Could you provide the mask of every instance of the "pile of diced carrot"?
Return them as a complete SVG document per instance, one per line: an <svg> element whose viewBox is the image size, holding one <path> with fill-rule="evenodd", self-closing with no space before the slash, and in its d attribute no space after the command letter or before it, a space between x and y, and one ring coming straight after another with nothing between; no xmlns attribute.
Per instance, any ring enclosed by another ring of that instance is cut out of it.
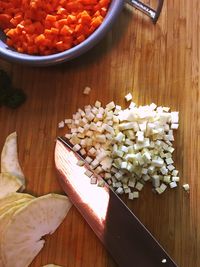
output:
<svg viewBox="0 0 200 267"><path fill-rule="evenodd" d="M47 55L57 53L68 49L82 42L100 26L107 12L111 0L0 0L0 27L5 33L7 37L7 44L15 49L19 52L37 55Z"/></svg>

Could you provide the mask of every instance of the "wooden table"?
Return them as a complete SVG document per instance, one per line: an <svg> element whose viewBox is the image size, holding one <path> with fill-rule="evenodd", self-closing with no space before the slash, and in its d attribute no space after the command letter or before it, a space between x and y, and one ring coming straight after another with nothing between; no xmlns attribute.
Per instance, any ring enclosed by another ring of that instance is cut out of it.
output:
<svg viewBox="0 0 200 267"><path fill-rule="evenodd" d="M129 8L124 9L113 28L99 44L89 52L78 59L54 67L42 68L35 68L11 64L2 60L0 62L2 68L12 75L14 86L23 88L27 94L27 102L15 111L4 107L0 107L0 145L1 149L7 135L16 130L18 134L19 155L20 161L27 179L27 191L37 196L51 192L63 193L57 181L53 160L53 154L56 136L61 135L67 130L57 128L59 121L72 115L78 107L82 107L87 104L93 104L98 98L104 105L112 100L125 107L124 95L129 92L133 93L135 102L142 105L153 102L159 105L169 106L174 110L180 111L180 128L175 135L175 144L176 150L174 154L175 163L180 172L181 181L179 188L165 192L162 196L153 195L150 188L146 187L138 200L127 203L139 218L181 267L200 267L200 261L200 170L199 158L200 142L200 101L199 97L200 83L200 67L199 63L200 51L200 21L199 17L200 5L198 0L173 0L165 2L161 16L156 26L152 24L146 17L137 11ZM112 267L116 266L100 242L76 209L73 207L65 220L58 230L51 236L46 238L46 244L44 248L31 265L31 267L37 267L49 263L55 263L68 267ZM182 183L189 183L191 188L190 195L183 191ZM89 86L93 89L88 97L82 94L85 86Z"/></svg>

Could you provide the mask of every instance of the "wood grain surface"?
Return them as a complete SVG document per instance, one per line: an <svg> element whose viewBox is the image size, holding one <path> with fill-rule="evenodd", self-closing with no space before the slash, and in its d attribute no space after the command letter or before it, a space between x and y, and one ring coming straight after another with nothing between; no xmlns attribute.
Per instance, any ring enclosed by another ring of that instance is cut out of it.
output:
<svg viewBox="0 0 200 267"><path fill-rule="evenodd" d="M7 135L16 130L18 134L19 156L27 181L27 191L37 196L52 192L64 193L57 182L53 159L53 154L56 136L64 134L67 129L57 129L58 122L65 118L71 117L78 107L82 107L87 104L93 104L98 98L104 105L112 100L125 107L124 95L129 92L133 93L134 101L141 105L154 102L159 105L169 106L174 110L180 111L180 127L175 136L175 165L180 171L181 182L179 188L165 192L162 196L154 195L148 186L143 190L139 199L131 202L125 200L131 209L158 240L177 263L180 267L200 267L200 166L199 162L200 138L200 101L199 97L200 83L200 5L198 0L166 0L158 23L154 25L144 15L132 8L125 7L112 29L95 48L79 58L61 65L47 68L36 68L18 65L0 60L0 66L12 76L14 85L24 89L27 95L27 102L15 111L4 107L0 107L0 150ZM113 267L117 266L77 210L73 207L65 220L58 230L51 236L46 238L45 247L33 262L30 267L39 267L48 263L54 263L67 267ZM189 195L182 190L182 183L189 183L191 188ZM85 86L90 86L92 90L90 95L85 97L82 93Z"/></svg>

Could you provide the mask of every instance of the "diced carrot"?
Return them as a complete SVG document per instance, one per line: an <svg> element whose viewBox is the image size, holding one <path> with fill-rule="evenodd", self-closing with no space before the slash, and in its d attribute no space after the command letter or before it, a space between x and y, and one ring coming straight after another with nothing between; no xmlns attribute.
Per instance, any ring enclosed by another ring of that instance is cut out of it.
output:
<svg viewBox="0 0 200 267"><path fill-rule="evenodd" d="M99 3L95 5L93 9L93 11L97 12L98 11L102 8L101 7L99 4Z"/></svg>
<svg viewBox="0 0 200 267"><path fill-rule="evenodd" d="M10 21L11 24L16 27L18 24L19 23L18 20L17 20L14 18L13 17Z"/></svg>
<svg viewBox="0 0 200 267"><path fill-rule="evenodd" d="M38 54L38 50L37 46L28 46L27 51L29 54Z"/></svg>
<svg viewBox="0 0 200 267"><path fill-rule="evenodd" d="M72 15L68 15L67 18L67 24L75 23L77 19L76 16Z"/></svg>
<svg viewBox="0 0 200 267"><path fill-rule="evenodd" d="M24 29L24 25L23 25L19 23L16 28L17 28L17 29L22 31Z"/></svg>
<svg viewBox="0 0 200 267"><path fill-rule="evenodd" d="M53 22L57 21L56 20L56 16L48 14L47 13L46 20Z"/></svg>
<svg viewBox="0 0 200 267"><path fill-rule="evenodd" d="M87 11L85 11L81 13L81 23L85 24L89 24L91 21L92 20L90 15L89 15Z"/></svg>
<svg viewBox="0 0 200 267"><path fill-rule="evenodd" d="M9 29L11 30L7 31L6 35L12 39L12 37L16 36L15 35L16 30L14 29Z"/></svg>
<svg viewBox="0 0 200 267"><path fill-rule="evenodd" d="M96 17L100 16L100 10L97 10L94 14L93 16Z"/></svg>
<svg viewBox="0 0 200 267"><path fill-rule="evenodd" d="M107 8L103 7L103 9L102 7L100 11L101 15L101 16L105 17L105 16L107 13Z"/></svg>
<svg viewBox="0 0 200 267"><path fill-rule="evenodd" d="M69 26L65 25L64 25L60 31L60 34L65 35L71 35L73 32L70 28Z"/></svg>
<svg viewBox="0 0 200 267"><path fill-rule="evenodd" d="M52 27L51 29L51 33L56 35L59 34L59 29Z"/></svg>
<svg viewBox="0 0 200 267"><path fill-rule="evenodd" d="M79 43L83 42L85 40L85 36L83 34L79 36L78 35L77 39Z"/></svg>
<svg viewBox="0 0 200 267"><path fill-rule="evenodd" d="M51 40L50 40L46 38L45 39L43 43L43 45L47 47L51 47Z"/></svg>
<svg viewBox="0 0 200 267"><path fill-rule="evenodd" d="M83 25L81 24L77 24L79 25L76 25L74 32L79 34L83 32Z"/></svg>
<svg viewBox="0 0 200 267"><path fill-rule="evenodd" d="M67 25L67 19L61 19L57 21L58 23L58 27L61 28L65 25Z"/></svg>
<svg viewBox="0 0 200 267"><path fill-rule="evenodd" d="M13 40L9 38L7 38L7 45L9 46L13 46Z"/></svg>
<svg viewBox="0 0 200 267"><path fill-rule="evenodd" d="M100 0L99 3L99 4L101 7L105 7L109 5L110 1L111 0Z"/></svg>
<svg viewBox="0 0 200 267"><path fill-rule="evenodd" d="M93 26L91 26L89 30L89 34L92 34L95 30L96 28Z"/></svg>
<svg viewBox="0 0 200 267"><path fill-rule="evenodd" d="M53 24L54 29L55 28L59 28L59 24L58 21L55 21Z"/></svg>
<svg viewBox="0 0 200 267"><path fill-rule="evenodd" d="M9 27L12 26L10 20L12 19L11 15L5 14L0 14L0 28L4 29Z"/></svg>
<svg viewBox="0 0 200 267"><path fill-rule="evenodd" d="M97 16L99 17L94 18L91 23L91 25L95 27L95 28L99 26L99 24L100 26L103 20L102 16Z"/></svg>
<svg viewBox="0 0 200 267"><path fill-rule="evenodd" d="M51 50L45 50L43 53L43 55L48 55L52 54Z"/></svg>
<svg viewBox="0 0 200 267"><path fill-rule="evenodd" d="M83 31L84 35L88 37L90 34L90 29L88 25L84 25L84 27Z"/></svg>
<svg viewBox="0 0 200 267"><path fill-rule="evenodd" d="M66 44L70 44L68 45L72 46L73 38L74 37L67 35L69 36L64 36L63 38L63 42Z"/></svg>
<svg viewBox="0 0 200 267"><path fill-rule="evenodd" d="M45 29L44 34L49 35L53 34L51 33L53 32L49 29Z"/></svg>
<svg viewBox="0 0 200 267"><path fill-rule="evenodd" d="M56 49L57 47L58 51L63 51L64 49L64 45L63 41L58 41L56 44Z"/></svg>
<svg viewBox="0 0 200 267"><path fill-rule="evenodd" d="M35 32L35 28L33 24L27 26L25 26L26 32L29 34L33 34Z"/></svg>
<svg viewBox="0 0 200 267"><path fill-rule="evenodd" d="M61 14L67 14L67 10L65 8L61 7L59 8L58 8L57 12L58 16L59 14L63 15Z"/></svg>
<svg viewBox="0 0 200 267"><path fill-rule="evenodd" d="M25 52L23 48L22 47L18 47L17 50L19 53L24 53Z"/></svg>
<svg viewBox="0 0 200 267"><path fill-rule="evenodd" d="M66 0L60 0L59 3L61 6L65 6Z"/></svg>
<svg viewBox="0 0 200 267"><path fill-rule="evenodd" d="M45 35L43 34L38 35L35 39L35 43L37 44L41 43L40 44L44 42L45 38Z"/></svg>
<svg viewBox="0 0 200 267"><path fill-rule="evenodd" d="M26 34L26 39L28 44L32 46L34 44L34 40L33 36L27 33Z"/></svg>
<svg viewBox="0 0 200 267"><path fill-rule="evenodd" d="M60 52L68 49L82 42L100 26L107 12L111 0L32 0L0 0L0 28L3 30L7 37L7 44L21 53L44 55Z"/></svg>

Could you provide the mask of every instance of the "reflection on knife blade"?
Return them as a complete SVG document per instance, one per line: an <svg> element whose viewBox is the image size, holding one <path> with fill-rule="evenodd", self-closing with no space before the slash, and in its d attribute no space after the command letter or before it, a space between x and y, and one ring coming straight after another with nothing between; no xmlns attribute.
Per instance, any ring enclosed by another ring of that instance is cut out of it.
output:
<svg viewBox="0 0 200 267"><path fill-rule="evenodd" d="M85 173L85 171L90 168L86 162L83 166L78 166L77 163L81 158L79 154L73 152L68 142L64 139L59 137L56 143L55 152L55 163L59 176L59 180L64 190L82 215L99 238L120 267L173 267L177 266L151 234L138 219L128 208L115 193L111 190L107 184L103 187L99 187L90 183L90 180ZM94 174L99 180L101 177Z"/></svg>
<svg viewBox="0 0 200 267"><path fill-rule="evenodd" d="M76 193L79 195L81 203L79 204L83 204L89 207L90 207L91 213L92 211L97 218L100 224L105 224L106 215L109 201L109 198L108 187L106 191L104 188L100 188L94 185L91 189L94 189L89 192L88 191L88 186L92 186L90 184L90 180L87 175L85 175L86 166L81 167L77 166L78 158L74 156L74 151L70 151L66 156L66 152L64 149L65 159L65 164L69 167L61 169L66 177L68 182L72 187L76 189ZM57 160L59 160L59 161L63 159L63 155L58 154L58 156ZM74 179L74 175L75 173L76 177L81 177L81 179ZM100 200L102 201L93 201L96 199Z"/></svg>

